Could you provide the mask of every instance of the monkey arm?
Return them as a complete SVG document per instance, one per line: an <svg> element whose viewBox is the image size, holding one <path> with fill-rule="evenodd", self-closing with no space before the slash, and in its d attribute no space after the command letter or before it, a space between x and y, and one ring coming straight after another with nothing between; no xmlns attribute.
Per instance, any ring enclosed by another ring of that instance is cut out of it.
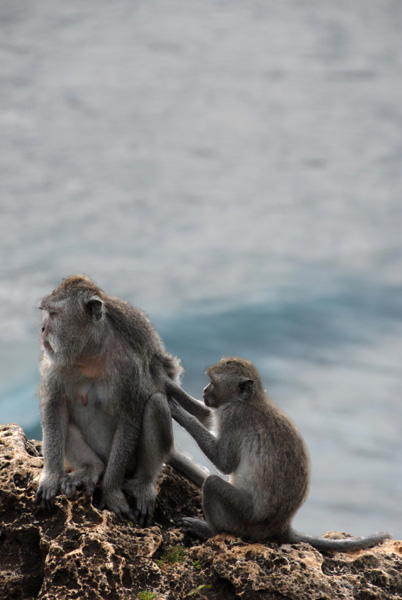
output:
<svg viewBox="0 0 402 600"><path fill-rule="evenodd" d="M63 394L62 390L46 381L41 385L41 416L43 435L42 451L44 458L44 466L35 500L37 504L41 504L42 508L49 509L54 505L55 498L59 491L60 483L61 479L65 473L64 466L64 451L68 422L68 415L66 399Z"/></svg>
<svg viewBox="0 0 402 600"><path fill-rule="evenodd" d="M195 417L204 425L208 428L211 426L212 420L212 411L204 404L187 393L176 383L170 379L166 379L165 387L167 394L175 399L179 403L182 408Z"/></svg>
<svg viewBox="0 0 402 600"><path fill-rule="evenodd" d="M215 465L218 470L225 474L230 474L236 469L238 462L236 449L229 447L226 438L216 437L209 431L193 416L187 412L174 400L169 399L169 404L171 409L172 417L182 426L186 429L195 440L208 459Z"/></svg>

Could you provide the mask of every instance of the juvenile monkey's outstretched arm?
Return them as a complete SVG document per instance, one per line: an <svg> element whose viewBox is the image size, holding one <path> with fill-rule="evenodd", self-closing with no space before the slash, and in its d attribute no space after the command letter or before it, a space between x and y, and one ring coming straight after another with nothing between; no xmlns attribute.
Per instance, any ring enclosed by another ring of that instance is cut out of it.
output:
<svg viewBox="0 0 402 600"><path fill-rule="evenodd" d="M212 412L207 406L187 393L175 382L170 379L166 379L166 390L168 397L173 397L180 405L183 409L198 419L207 428L211 426L213 417Z"/></svg>
<svg viewBox="0 0 402 600"><path fill-rule="evenodd" d="M225 474L229 474L234 470L237 464L237 452L231 452L227 444L228 439L224 436L217 438L201 423L193 416L184 410L175 400L169 399L169 404L173 418L182 426L186 429L195 440L202 451L218 470Z"/></svg>
<svg viewBox="0 0 402 600"><path fill-rule="evenodd" d="M182 408L185 415L189 413L207 428L211 427L213 418L212 411L201 402L190 395L175 382L167 378L165 386L170 408L173 403L178 409ZM168 463L179 472L198 486L202 486L209 474L208 471L200 467L190 458L185 455L174 447L170 455Z"/></svg>

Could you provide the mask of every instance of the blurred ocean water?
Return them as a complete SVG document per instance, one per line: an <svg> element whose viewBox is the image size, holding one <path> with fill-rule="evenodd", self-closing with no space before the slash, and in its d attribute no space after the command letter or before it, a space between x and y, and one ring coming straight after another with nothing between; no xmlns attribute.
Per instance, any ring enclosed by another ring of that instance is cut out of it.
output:
<svg viewBox="0 0 402 600"><path fill-rule="evenodd" d="M402 256L402 48L400 41L402 6L397 0L341 2L318 1L269 3L208 0L198 3L173 0L56 3L3 0L0 11L0 420L20 422L29 436L40 437L37 383L39 300L71 272L86 272L108 292L125 298L147 311L170 351L181 357L186 370L183 386L199 398L206 381L204 370L224 355L238 354L256 362L270 396L294 419L306 439L312 462L311 492L294 525L312 534L337 529L363 534L386 528L401 538ZM202 462L206 462L187 434L176 428L177 443Z"/></svg>

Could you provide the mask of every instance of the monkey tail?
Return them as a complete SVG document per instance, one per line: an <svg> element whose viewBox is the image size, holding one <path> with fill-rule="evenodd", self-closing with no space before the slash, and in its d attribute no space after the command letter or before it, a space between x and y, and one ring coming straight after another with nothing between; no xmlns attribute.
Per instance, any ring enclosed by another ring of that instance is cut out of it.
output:
<svg viewBox="0 0 402 600"><path fill-rule="evenodd" d="M189 457L175 448L174 448L169 458L168 463L176 470L199 487L201 487L209 474L208 472L200 467Z"/></svg>
<svg viewBox="0 0 402 600"><path fill-rule="evenodd" d="M338 539L317 538L300 533L291 528L290 528L286 534L280 539L280 543L295 543L304 542L308 543L319 551L350 552L369 548L381 543L387 539L392 539L392 535L387 532L381 532L365 537L358 537L351 539Z"/></svg>

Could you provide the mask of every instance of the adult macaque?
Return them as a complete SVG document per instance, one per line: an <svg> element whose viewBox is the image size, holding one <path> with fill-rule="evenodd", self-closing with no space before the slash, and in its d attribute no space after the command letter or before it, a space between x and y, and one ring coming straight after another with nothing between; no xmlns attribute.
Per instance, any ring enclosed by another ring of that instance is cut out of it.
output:
<svg viewBox="0 0 402 600"><path fill-rule="evenodd" d="M221 532L231 533L255 542L275 540L281 543L307 542L319 550L352 551L373 546L392 536L387 533L379 533L369 537L341 540L315 538L301 534L292 529L291 522L295 514L307 495L309 480L309 461L306 447L298 431L288 417L275 406L264 391L258 372L251 362L236 357L222 360L206 372L211 380L204 390L203 396L206 406L211 409L217 424L217 438L173 399L169 399L172 415L194 438L207 457L222 473L231 475L228 482L213 474L207 478L202 489L204 515L206 519L183 518L184 529L203 540Z"/></svg>
<svg viewBox="0 0 402 600"><path fill-rule="evenodd" d="M170 460L172 465L200 486L206 474L174 448L171 417L166 394L174 395L203 422L208 423L209 412L204 405L187 395L177 383L182 370L179 360L168 354L151 323L141 311L122 300L108 296L87 276L77 275L64 280L60 286L42 300L40 307L44 313L41 336L42 348L40 392L44 463L36 499L43 508L53 507L58 492L71 496L79 488L90 496L102 478L102 504L122 518L136 519L140 525L149 524L152 518L156 491L155 484L164 462ZM132 513L122 489L136 499L136 510Z"/></svg>

